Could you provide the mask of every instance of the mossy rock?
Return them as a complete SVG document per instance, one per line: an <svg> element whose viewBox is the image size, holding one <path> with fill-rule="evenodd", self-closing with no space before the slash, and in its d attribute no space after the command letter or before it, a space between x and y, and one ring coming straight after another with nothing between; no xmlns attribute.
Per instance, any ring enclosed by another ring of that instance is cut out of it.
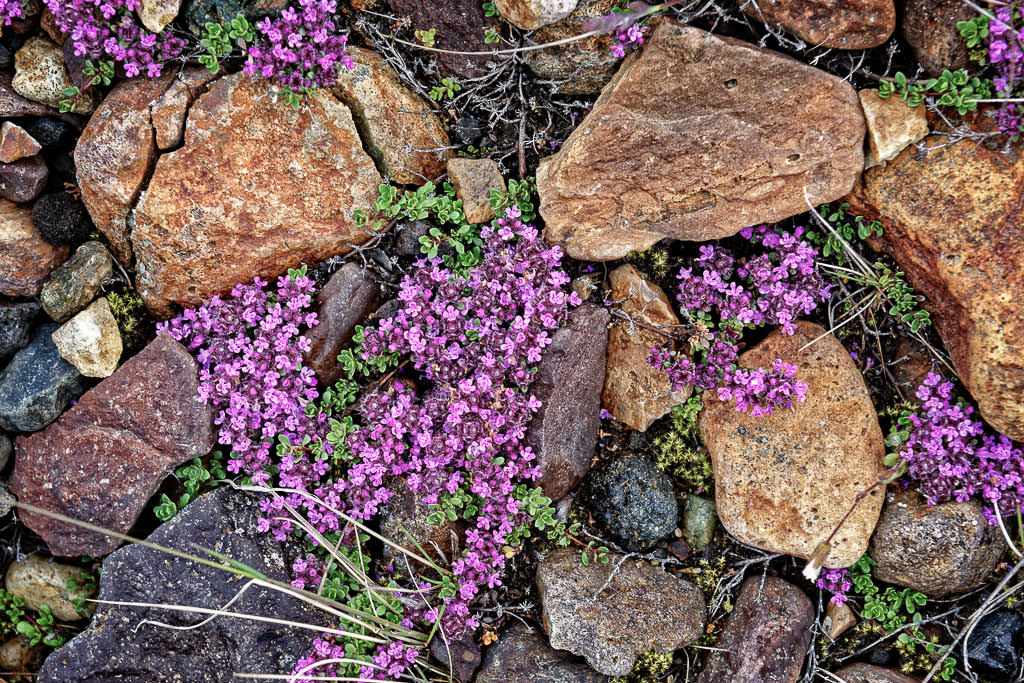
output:
<svg viewBox="0 0 1024 683"><path fill-rule="evenodd" d="M206 23L210 22L223 24L229 22L241 13L252 23L265 16L275 16L288 6L288 0L191 0L185 14L190 31L196 35L202 35Z"/></svg>

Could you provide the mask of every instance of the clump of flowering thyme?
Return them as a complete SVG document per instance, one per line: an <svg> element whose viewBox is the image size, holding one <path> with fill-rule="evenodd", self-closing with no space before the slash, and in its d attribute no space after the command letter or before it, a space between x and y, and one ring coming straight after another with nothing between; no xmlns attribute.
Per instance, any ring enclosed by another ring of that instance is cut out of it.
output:
<svg viewBox="0 0 1024 683"><path fill-rule="evenodd" d="M24 17L23 11L21 5L21 0L0 0L0 21L3 25L10 26L13 20L20 19Z"/></svg>
<svg viewBox="0 0 1024 683"><path fill-rule="evenodd" d="M988 23L988 60L998 74L992 79L998 97L1008 99L1024 97L1024 10L1020 2L1011 2L994 8L994 20ZM1007 102L1001 106L996 115L996 121L1001 131L1015 137L1024 130L1024 112L1019 103Z"/></svg>
<svg viewBox="0 0 1024 683"><path fill-rule="evenodd" d="M690 354L663 347L651 349L650 363L666 371L676 391L691 383L699 391L716 390L720 401L735 401L737 410L759 416L769 415L776 407L792 407L794 401L803 401L807 384L795 378L798 367L777 358L769 368L744 368L738 364L739 346L744 330L768 325L779 326L784 334L794 334L798 317L813 312L819 303L828 300L830 288L816 267L817 251L801 239L803 228L798 226L791 234L769 225L743 229L740 233L753 244L764 247L763 253L742 261L727 249L718 245L702 245L693 265L681 269L677 277L681 282L678 297L683 315L696 331L689 339Z"/></svg>
<svg viewBox="0 0 1024 683"><path fill-rule="evenodd" d="M845 603L849 600L848 592L852 586L848 570L844 568L842 569L825 569L816 582L817 589L828 590L832 595L830 602L834 604L841 605Z"/></svg>

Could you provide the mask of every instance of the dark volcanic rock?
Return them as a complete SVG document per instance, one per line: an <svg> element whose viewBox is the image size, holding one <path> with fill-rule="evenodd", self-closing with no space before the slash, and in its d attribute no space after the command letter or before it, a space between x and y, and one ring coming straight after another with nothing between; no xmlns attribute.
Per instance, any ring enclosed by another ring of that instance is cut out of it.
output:
<svg viewBox="0 0 1024 683"><path fill-rule="evenodd" d="M413 28L419 30L436 29L436 47L453 51L488 51L493 47L484 42L484 31L491 22L485 17L481 3L476 0L389 0L388 4L398 16L411 18ZM463 78L479 77L488 71L488 57L439 53L430 55L436 58L444 74L454 74Z"/></svg>
<svg viewBox="0 0 1024 683"><path fill-rule="evenodd" d="M1018 670L1022 635L1024 631L1024 619L1018 613L1004 610L989 614L979 621L967 643L968 660L972 668L987 676L996 677L1000 680L1010 680Z"/></svg>
<svg viewBox="0 0 1024 683"><path fill-rule="evenodd" d="M44 240L53 245L60 246L77 244L88 238L92 224L84 205L66 192L53 192L40 197L33 206L32 220L34 226Z"/></svg>
<svg viewBox="0 0 1024 683"><path fill-rule="evenodd" d="M602 683L609 680L607 676L597 673L581 658L552 648L546 642L542 634L519 622L515 622L511 628L499 634L498 642L486 648L483 659L483 665L476 679L476 683Z"/></svg>
<svg viewBox="0 0 1024 683"><path fill-rule="evenodd" d="M55 324L44 324L37 328L28 346L18 351L0 375L0 428L10 431L32 432L41 429L55 420L65 407L84 390L84 380L77 369L61 357L50 335L59 327Z"/></svg>
<svg viewBox="0 0 1024 683"><path fill-rule="evenodd" d="M197 401L198 365L186 349L165 333L160 335L138 354L123 364L116 372L85 395L48 430L16 440L16 460L10 488L22 501L122 533L128 531L165 476L176 466L192 458L205 455L214 444L213 408ZM104 555L117 547L121 541L26 511L21 516L26 525L43 537L54 555Z"/></svg>
<svg viewBox="0 0 1024 683"><path fill-rule="evenodd" d="M557 501L582 479L590 467L600 427L600 398L605 376L605 360L610 316L606 308L585 302L570 313L568 323L553 335L552 343L545 349L532 392L543 404L529 425L526 440L536 455L542 474L537 483L548 497Z"/></svg>
<svg viewBox="0 0 1024 683"><path fill-rule="evenodd" d="M193 625L207 616L164 610L101 605L88 629L48 657L39 676L40 683L95 683L121 681L138 683L179 682L229 683L237 672L288 674L311 645L312 632L244 619L220 617L195 630L172 630L140 622L147 618L175 625ZM303 551L295 544L277 542L271 534L256 530L260 513L256 496L224 488L199 498L149 537L150 542L197 555L197 547L209 548L279 581L291 581L291 561ZM133 544L113 554L104 562L99 599L105 600L222 608L248 579ZM230 609L237 612L313 624L323 624L322 614L293 598L271 590L255 588L246 592Z"/></svg>
<svg viewBox="0 0 1024 683"><path fill-rule="evenodd" d="M797 681L812 634L811 629L815 617L811 601L800 589L776 577L764 577L752 576L743 582L734 610L730 615L716 647L721 648L710 654L696 683L793 683Z"/></svg>
<svg viewBox="0 0 1024 683"><path fill-rule="evenodd" d="M969 67L968 51L964 40L956 27L957 22L966 20L977 14L968 5L960 0L906 0L903 12L902 30L904 38L910 44L917 59L930 75L937 76L945 69L954 70Z"/></svg>
<svg viewBox="0 0 1024 683"><path fill-rule="evenodd" d="M479 645L474 642L472 633L468 633L458 640L447 640L440 638L435 638L431 641L430 648L431 656L438 661L445 670L450 672L457 683L469 683L480 666L482 659Z"/></svg>
<svg viewBox="0 0 1024 683"><path fill-rule="evenodd" d="M335 273L318 294L316 301L319 323L305 334L311 341L310 351L306 354L306 362L323 385L330 386L338 380L342 372L337 359L338 355L349 343L354 333L354 328L369 316L380 304L380 288L368 272L355 263L348 263Z"/></svg>
<svg viewBox="0 0 1024 683"><path fill-rule="evenodd" d="M648 549L675 529L678 517L678 507L671 478L649 460L629 453L604 462L591 474L586 486L588 497L595 521L620 545L628 551L640 551Z"/></svg>
<svg viewBox="0 0 1024 683"><path fill-rule="evenodd" d="M0 362L29 343L32 322L40 310L39 305L33 302L27 303L0 303Z"/></svg>

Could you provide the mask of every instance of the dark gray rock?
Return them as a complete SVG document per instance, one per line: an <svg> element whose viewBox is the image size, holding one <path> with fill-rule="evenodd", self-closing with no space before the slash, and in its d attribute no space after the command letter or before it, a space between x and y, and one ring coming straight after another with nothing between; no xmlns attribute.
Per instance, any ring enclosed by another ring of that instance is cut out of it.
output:
<svg viewBox="0 0 1024 683"><path fill-rule="evenodd" d="M175 625L192 625L204 619L205 615L146 608L100 605L88 629L48 657L37 680L41 683L94 683L118 681L142 683L179 682L229 683L237 672L288 674L312 644L313 632L238 618L219 618L194 630L172 630L139 622L148 618ZM159 527L147 540L167 547L199 555L197 547L206 547L253 568L275 580L290 582L292 560L303 551L299 544L277 542L271 534L256 530L260 514L257 497L225 487L197 499L169 522ZM99 600L140 602L222 608L248 579L134 544L111 554L103 564ZM231 611L313 624L324 624L323 614L277 591L253 588L230 607Z"/></svg>
<svg viewBox="0 0 1024 683"><path fill-rule="evenodd" d="M77 134L74 127L70 124L58 118L44 116L28 120L23 126L28 133L45 149L55 149L67 147L73 141Z"/></svg>
<svg viewBox="0 0 1024 683"><path fill-rule="evenodd" d="M49 174L48 167L41 156L33 156L17 160L9 164L0 163L0 196L14 202L22 203L31 201L38 197L45 187Z"/></svg>
<svg viewBox="0 0 1024 683"><path fill-rule="evenodd" d="M4 434L0 434L0 470L5 469L9 461L10 456L13 451L13 445L9 437Z"/></svg>
<svg viewBox="0 0 1024 683"><path fill-rule="evenodd" d="M602 683L609 680L607 676L597 673L581 658L564 651L556 650L549 646L541 633L519 622L515 622L513 626L500 634L498 642L486 648L483 659L483 665L476 679L476 683Z"/></svg>
<svg viewBox="0 0 1024 683"><path fill-rule="evenodd" d="M920 679L908 676L895 669L885 668L863 663L855 663L833 672L846 683L919 683Z"/></svg>
<svg viewBox="0 0 1024 683"><path fill-rule="evenodd" d="M38 327L33 335L29 345L17 352L7 367L0 375L0 428L10 431L32 432L43 428L56 419L73 398L77 398L85 388L84 379L75 367L61 357L51 337L59 325L48 323Z"/></svg>
<svg viewBox="0 0 1024 683"><path fill-rule="evenodd" d="M712 540L717 520L716 507L714 500L697 496L689 493L686 499L686 507L683 528L684 536L689 544L695 551L700 552L707 548Z"/></svg>
<svg viewBox="0 0 1024 683"><path fill-rule="evenodd" d="M403 223L397 229L395 235L395 250L398 255L413 258L422 257L420 238L427 235L431 227L431 222L424 220L415 220Z"/></svg>
<svg viewBox="0 0 1024 683"><path fill-rule="evenodd" d="M392 478L386 481L388 488L393 491L393 497L380 509L380 534L411 552L419 554L417 544L426 551L428 558L442 566L449 566L460 553L465 528L461 521L446 520L439 524L428 522L430 511L424 502L425 492L416 493L401 479ZM404 555L386 545L383 550L385 562L394 562L401 572L406 569ZM425 569L411 561L415 570Z"/></svg>
<svg viewBox="0 0 1024 683"><path fill-rule="evenodd" d="M9 489L8 482L0 478L0 518L4 517L13 508L17 501Z"/></svg>
<svg viewBox="0 0 1024 683"><path fill-rule="evenodd" d="M1019 667L1020 651L1024 629L1024 618L1015 612L1003 610L987 615L979 621L967 643L969 664L972 668L983 675L992 677L997 680L1010 680L1016 673Z"/></svg>
<svg viewBox="0 0 1024 683"><path fill-rule="evenodd" d="M40 298L43 308L52 319L58 322L64 322L86 307L98 293L103 282L112 276L113 270L113 259L106 247L98 241L90 241L80 246L71 258L52 272L43 286Z"/></svg>
<svg viewBox="0 0 1024 683"><path fill-rule="evenodd" d="M467 633L460 639L456 641L435 638L431 640L430 653L452 677L456 683L467 683L472 680L474 674L480 666L482 659L479 645L474 642L472 633Z"/></svg>
<svg viewBox="0 0 1024 683"><path fill-rule="evenodd" d="M544 351L532 392L543 404L528 426L526 442L536 454L541 476L537 483L548 497L557 501L582 479L589 469L592 460L600 426L601 393L604 383L610 314L606 308L585 302L570 313L568 323L553 334L552 342Z"/></svg>
<svg viewBox="0 0 1024 683"><path fill-rule="evenodd" d="M671 478L646 458L631 454L626 454L604 462L590 474L586 492L595 521L621 547L632 552L646 550L674 531L678 517L678 504L675 497Z"/></svg>
<svg viewBox="0 0 1024 683"><path fill-rule="evenodd" d="M0 303L0 361L6 358L29 343L31 325L40 308L38 304L31 302L27 303Z"/></svg>

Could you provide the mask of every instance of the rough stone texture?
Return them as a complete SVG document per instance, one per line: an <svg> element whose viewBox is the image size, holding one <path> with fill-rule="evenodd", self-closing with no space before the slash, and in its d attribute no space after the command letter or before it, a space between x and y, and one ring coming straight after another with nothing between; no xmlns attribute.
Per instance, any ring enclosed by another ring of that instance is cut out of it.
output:
<svg viewBox="0 0 1024 683"><path fill-rule="evenodd" d="M142 0L141 5L136 11L145 28L154 33L159 33L177 16L182 0Z"/></svg>
<svg viewBox="0 0 1024 683"><path fill-rule="evenodd" d="M15 74L11 84L16 93L26 98L53 108L59 108L61 100L66 99L62 92L73 84L65 66L62 49L47 38L35 36L26 41L15 55ZM79 114L87 114L93 111L96 101L95 93L87 91L80 96L76 110Z"/></svg>
<svg viewBox="0 0 1024 683"><path fill-rule="evenodd" d="M987 615L979 621L967 643L967 653L969 662L972 668L994 680L1011 680L1017 672L1020 659L1021 634L1024 630L1024 619L1016 612L1002 610Z"/></svg>
<svg viewBox="0 0 1024 683"><path fill-rule="evenodd" d="M431 640L429 649L432 657L439 662L444 669L452 674L454 683L469 683L482 662L480 647L474 640L472 634L468 633L457 640L436 638Z"/></svg>
<svg viewBox="0 0 1024 683"><path fill-rule="evenodd" d="M529 67L537 76L554 82L553 88L555 92L568 95L596 94L610 81L618 66L619 59L611 53L610 48L616 41L614 36L603 34L557 46L523 53L522 57ZM530 36L536 44L549 43L585 33L584 22L608 15L618 4L617 0L581 0L577 8L562 20L539 29Z"/></svg>
<svg viewBox="0 0 1024 683"><path fill-rule="evenodd" d="M100 298L85 309L77 314L53 333L54 342L63 358L74 365L84 376L102 378L110 376L116 369L123 350L121 337L117 323L105 298Z"/></svg>
<svg viewBox="0 0 1024 683"><path fill-rule="evenodd" d="M5 588L13 594L25 598L25 607L37 610L44 603L50 607L55 618L67 622L77 621L83 618L71 600L85 598L94 598L94 594L83 591L69 591L67 587L69 578L81 582L82 567L59 563L33 554L22 560L15 560L7 570L5 578Z"/></svg>
<svg viewBox="0 0 1024 683"><path fill-rule="evenodd" d="M702 241L731 235L746 226L775 221L807 210L807 201L814 205L837 199L850 190L863 168L864 121L856 94L848 83L783 55L665 20L654 29L644 50L626 59L589 114L554 155L543 160L537 169L537 185L547 241L563 245L570 256L586 260L612 260L649 247L664 237Z"/></svg>
<svg viewBox="0 0 1024 683"><path fill-rule="evenodd" d="M487 647L484 652L483 664L476 678L476 683L606 683L609 678L593 670L582 658L554 649L548 645L542 634L516 621L512 627L500 633L498 642Z"/></svg>
<svg viewBox="0 0 1024 683"><path fill-rule="evenodd" d="M474 0L387 0L396 16L409 17L413 29L420 30L436 29L436 48L452 51L488 51L494 48L484 42L484 30L494 22L485 17L481 2ZM436 59L442 73L455 75L462 79L480 77L498 63L486 56L472 56L442 53L434 53L429 56Z"/></svg>
<svg viewBox="0 0 1024 683"><path fill-rule="evenodd" d="M33 647L29 640L20 634L0 645L0 670L4 671L19 672L37 671L42 663L48 648L41 643Z"/></svg>
<svg viewBox="0 0 1024 683"><path fill-rule="evenodd" d="M850 508L859 493L876 481L885 452L882 432L865 382L842 343L815 323L800 321L793 337L776 331L739 359L744 367L765 367L780 357L798 366L797 378L807 383L806 400L790 409L778 409L766 418L736 411L733 403L720 401L713 395L706 396L698 422L712 459L719 519L728 531L740 541L760 548L808 558ZM881 509L883 494L876 488L857 505L834 539L825 567L847 567L864 555ZM824 333L823 337L804 350L799 349Z"/></svg>
<svg viewBox="0 0 1024 683"><path fill-rule="evenodd" d="M24 98L13 89L12 82L13 76L8 72L0 72L0 117L45 116L58 114L57 110L40 103Z"/></svg>
<svg viewBox="0 0 1024 683"><path fill-rule="evenodd" d="M495 5L502 17L521 29L532 30L554 23L570 14L576 7L578 0L495 0Z"/></svg>
<svg viewBox="0 0 1024 683"><path fill-rule="evenodd" d="M629 673L638 654L647 652L668 653L691 643L703 633L706 605L703 595L696 586L648 563L613 555L608 564L596 563L585 566L580 561L578 550L564 549L553 552L538 565L536 579L543 610L543 622L553 648L583 656L594 669L610 676L624 676ZM606 587L607 581L617 566L618 570Z"/></svg>
<svg viewBox="0 0 1024 683"><path fill-rule="evenodd" d="M610 299L617 302L617 307L638 325L616 318L616 324L609 330L606 376L601 398L603 406L612 414L613 418L636 430L645 431L656 420L664 416L675 406L685 402L692 392L690 385L679 391L674 391L665 372L650 365L648 359L651 349L665 343L665 337L640 325L661 329L680 324L667 296L661 288L645 279L633 265L625 264L611 272L608 279L611 286Z"/></svg>
<svg viewBox="0 0 1024 683"><path fill-rule="evenodd" d="M920 683L921 679L908 676L896 670L885 668L864 663L855 663L842 668L834 672L844 683Z"/></svg>
<svg viewBox="0 0 1024 683"><path fill-rule="evenodd" d="M0 130L0 162L10 163L19 159L35 155L42 149L41 145L21 127L9 121L4 121Z"/></svg>
<svg viewBox="0 0 1024 683"><path fill-rule="evenodd" d="M8 436L0 432L0 470L6 469L10 457L13 452L13 445Z"/></svg>
<svg viewBox="0 0 1024 683"><path fill-rule="evenodd" d="M37 197L44 189L49 176L49 171L46 163L40 155L21 159L8 164L0 164L0 197L16 202L23 203L31 201Z"/></svg>
<svg viewBox="0 0 1024 683"><path fill-rule="evenodd" d="M980 501L974 500L961 503L952 501L929 507L922 496L912 491L897 489L890 493L871 541L869 554L877 562L872 573L879 580L918 590L935 599L968 591L980 586L996 567L1006 549L999 529L988 524Z"/></svg>
<svg viewBox="0 0 1024 683"><path fill-rule="evenodd" d="M356 326L362 323L380 304L380 286L367 271L355 263L347 263L333 275L320 291L316 300L316 311L320 322L304 334L311 340L310 351L305 355L307 366L311 368L323 386L331 386L340 378L342 371L337 359L340 352L349 345Z"/></svg>
<svg viewBox="0 0 1024 683"><path fill-rule="evenodd" d="M857 623L857 617L851 608L846 604L837 604L830 601L826 606L825 612L826 614L825 626L828 637L833 640L839 637Z"/></svg>
<svg viewBox="0 0 1024 683"><path fill-rule="evenodd" d="M155 142L158 149L163 151L181 144L189 108L200 94L205 91L206 85L215 78L206 67L191 66L175 72L166 90L149 104L149 111L155 135Z"/></svg>
<svg viewBox="0 0 1024 683"><path fill-rule="evenodd" d="M876 167L865 173L863 201L850 197L856 211L866 202L863 213L882 220L884 227L883 245L896 259L912 287L926 298L925 307L932 311L934 324L951 356L957 374L977 402L982 415L995 429L1015 440L1024 440L1024 314L1018 294L1024 290L1024 166L1020 148L1013 147L1008 154L993 152L968 140L928 152L921 159L909 148L884 168ZM926 137L924 145L934 147L949 143L946 137Z"/></svg>
<svg viewBox="0 0 1024 683"><path fill-rule="evenodd" d="M97 683L114 680L138 683L197 681L220 683L235 681L234 672L290 674L296 660L312 646L312 632L239 618L218 618L194 630L173 630L139 623L147 618L177 625L194 625L207 615L152 609L101 605L89 628L47 658L38 679L42 683ZM291 581L291 561L302 553L302 544L277 542L271 534L257 531L257 520L261 516L256 497L226 487L199 498L148 537L151 542L193 554L198 545L219 552L278 581ZM100 600L188 605L220 609L245 584L248 579L134 544L111 555L104 564L100 585ZM324 625L323 613L277 591L250 588L230 609L238 612L310 624Z"/></svg>
<svg viewBox="0 0 1024 683"><path fill-rule="evenodd" d="M814 621L814 610L810 599L798 588L778 578L770 576L763 577L753 575L742 584L734 610L729 616L716 646L722 649L710 652L697 683L794 683L798 680L804 657L812 637L811 627Z"/></svg>
<svg viewBox="0 0 1024 683"><path fill-rule="evenodd" d="M6 516L14 507L18 500L10 493L7 480L0 479L0 517Z"/></svg>
<svg viewBox="0 0 1024 683"><path fill-rule="evenodd" d="M394 479L388 481L388 486L395 494L382 508L380 516L380 534L413 553L419 554L417 543L428 553L428 558L442 566L449 566L455 557L459 554L464 527L460 521L453 522L446 520L440 524L428 522L429 511L423 500L426 492L414 493L403 480ZM405 555L385 545L384 556L388 561L396 561L400 570L405 571ZM416 571L425 569L410 558L410 562Z"/></svg>
<svg viewBox="0 0 1024 683"><path fill-rule="evenodd" d="M744 12L753 18L772 25L780 24L786 29L813 45L848 50L859 50L881 45L891 36L896 26L896 12L893 0L756 0L747 0L743 6Z"/></svg>
<svg viewBox="0 0 1024 683"><path fill-rule="evenodd" d="M87 306L98 293L103 282L113 275L113 260L109 252L101 242L90 241L81 245L70 259L54 270L43 285L40 297L43 310L55 321L64 322Z"/></svg>
<svg viewBox="0 0 1024 683"><path fill-rule="evenodd" d="M33 321L40 309L39 305L33 302L26 303L0 303L0 362L29 343L31 326Z"/></svg>
<svg viewBox="0 0 1024 683"><path fill-rule="evenodd" d="M535 483L554 501L562 499L586 474L592 461L600 427L600 394L605 375L605 358L610 316L605 308L591 303L585 303L570 312L568 323L554 333L551 344L544 350L536 380L530 391L543 403L528 425L526 442L536 454L542 477Z"/></svg>
<svg viewBox="0 0 1024 683"><path fill-rule="evenodd" d="M711 499L698 496L691 493L686 495L686 508L683 520L683 536L694 551L702 552L711 544L717 520L716 507L715 502Z"/></svg>
<svg viewBox="0 0 1024 683"><path fill-rule="evenodd" d="M180 463L206 454L214 444L213 408L195 401L198 379L198 365L186 349L166 334L161 334L111 376L83 396L76 405L45 431L17 439L11 489L23 501L123 533L128 531L165 476ZM26 511L21 519L42 537L56 556L103 555L116 548L121 541Z"/></svg>
<svg viewBox="0 0 1024 683"><path fill-rule="evenodd" d="M586 485L589 508L595 522L620 546L627 551L636 552L647 550L663 538L671 534L676 527L679 509L671 478L645 457L631 454L626 454L605 461L590 474Z"/></svg>
<svg viewBox="0 0 1024 683"><path fill-rule="evenodd" d="M99 106L76 144L74 155L77 177L82 199L95 225L108 239L118 259L127 264L131 262L131 247L128 240L127 217L151 170L156 154L153 129L150 114L150 103L165 91L173 75L169 72L158 79L129 79L115 86Z"/></svg>
<svg viewBox="0 0 1024 683"><path fill-rule="evenodd" d="M444 171L446 157L452 152L443 149L450 143L439 118L429 103L406 86L392 67L376 52L356 47L348 47L345 54L354 60L354 70L340 69L336 83L329 91L350 109L367 150L377 163L382 175L397 183L420 185L441 175Z"/></svg>
<svg viewBox="0 0 1024 683"><path fill-rule="evenodd" d="M489 201L491 190L506 191L506 186L497 163L490 159L473 159L456 157L448 160L447 167L449 179L456 191L457 197L463 201L463 209L468 223L485 223L496 217Z"/></svg>
<svg viewBox="0 0 1024 683"><path fill-rule="evenodd" d="M298 112L264 98L265 86L240 73L217 79L190 109L184 148L162 156L134 213L136 226L131 236L138 272L138 290L153 315L168 316L172 303L190 307L255 276L270 277L303 262L312 263L349 250L347 243L362 243L369 235L354 226L353 210L373 204L381 179L369 157L365 154L348 109L324 91L315 92Z"/></svg>
<svg viewBox="0 0 1024 683"><path fill-rule="evenodd" d="M76 368L62 358L50 336L58 327L54 324L45 324L37 327L28 345L17 352L0 375L0 428L9 431L31 432L41 429L55 420L62 410L84 390L83 378Z"/></svg>
<svg viewBox="0 0 1024 683"><path fill-rule="evenodd" d="M974 10L960 0L906 0L902 18L902 28L903 36L912 48L917 59L930 75L937 76L945 69L954 70L970 67L966 45L956 26L957 22L967 20L976 14Z"/></svg>
<svg viewBox="0 0 1024 683"><path fill-rule="evenodd" d="M906 402L917 405L916 390L925 380L928 374L935 369L932 357L925 346L918 341L905 337L900 337L897 343L896 351L890 365L897 387L899 387Z"/></svg>
<svg viewBox="0 0 1024 683"><path fill-rule="evenodd" d="M864 112L868 133L867 137L869 149L865 159L865 167L869 168L894 159L903 149L925 137L929 132L924 103L911 107L897 97L881 98L877 89L865 89L857 92Z"/></svg>

